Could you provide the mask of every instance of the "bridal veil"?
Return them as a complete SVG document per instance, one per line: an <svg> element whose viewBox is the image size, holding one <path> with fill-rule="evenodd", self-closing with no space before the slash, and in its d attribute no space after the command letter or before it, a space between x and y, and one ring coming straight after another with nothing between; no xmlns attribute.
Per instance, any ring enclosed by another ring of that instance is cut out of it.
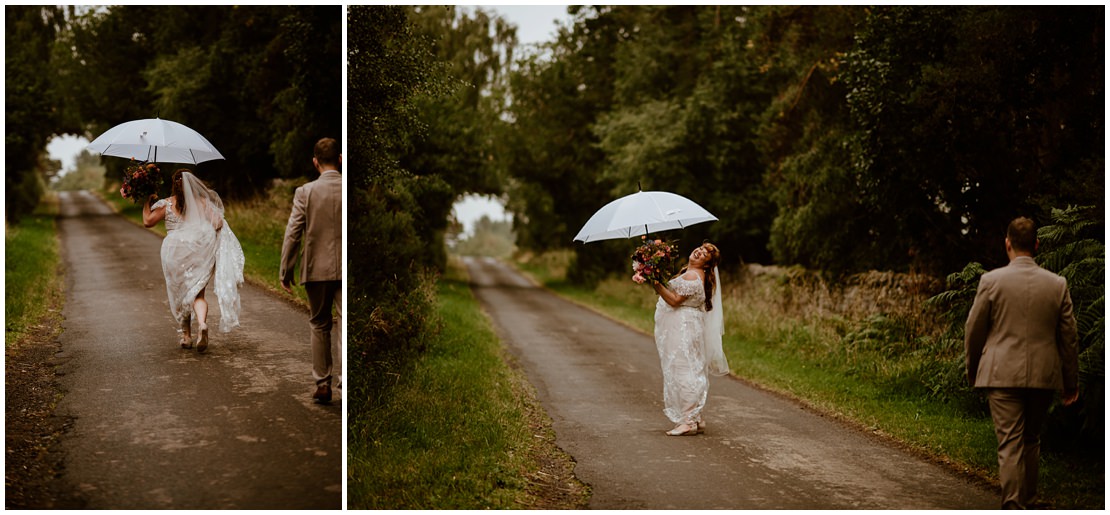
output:
<svg viewBox="0 0 1110 515"><path fill-rule="evenodd" d="M724 333L723 316L723 307L719 272L715 266L714 275L716 281L712 303L713 309L707 313L704 319L704 336L703 343L705 351L706 366L709 373L715 375L727 375L729 371L729 366L723 350L722 338Z"/></svg>
<svg viewBox="0 0 1110 515"><path fill-rule="evenodd" d="M211 281L220 309L220 331L227 332L239 326L240 301L239 288L243 281L244 256L240 244L223 217L224 211L222 202L218 194L204 185L202 181L190 172L183 172L182 177L184 207L183 215L173 230L169 230L160 250L171 312L180 324L189 315L195 298Z"/></svg>

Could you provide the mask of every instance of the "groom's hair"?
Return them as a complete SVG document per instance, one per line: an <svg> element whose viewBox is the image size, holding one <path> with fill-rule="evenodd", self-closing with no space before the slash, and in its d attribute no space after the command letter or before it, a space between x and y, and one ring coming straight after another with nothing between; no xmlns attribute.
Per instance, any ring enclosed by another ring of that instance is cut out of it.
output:
<svg viewBox="0 0 1110 515"><path fill-rule="evenodd" d="M1008 227L1006 236L1010 241L1011 246L1015 251L1027 252L1031 253L1035 250L1037 238L1035 224L1031 219L1024 217L1020 217L1013 220Z"/></svg>
<svg viewBox="0 0 1110 515"><path fill-rule="evenodd" d="M330 165L337 166L339 163L340 148L338 143L335 139L326 137L321 139L315 144L314 151L314 156L320 165Z"/></svg>

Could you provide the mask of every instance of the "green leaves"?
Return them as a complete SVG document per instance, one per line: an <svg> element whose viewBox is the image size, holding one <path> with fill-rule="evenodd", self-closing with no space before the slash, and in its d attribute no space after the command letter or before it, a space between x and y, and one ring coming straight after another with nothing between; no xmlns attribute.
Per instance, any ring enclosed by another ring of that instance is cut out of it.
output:
<svg viewBox="0 0 1110 515"><path fill-rule="evenodd" d="M1067 281L1077 323L1080 375L1081 400L1078 410L1055 410L1049 427L1062 427L1064 431L1081 434L1086 438L1102 441L1104 424L1104 372L1105 292L1104 245L1099 239L1102 235L1104 224L1100 210L1089 207L1070 206L1064 209L1052 208L1051 224L1038 228L1039 250L1038 263L1044 268L1063 276ZM948 337L957 342L963 339L965 322L975 297L979 278L986 270L978 263L970 263L961 271L948 276L948 290L929 299L927 305L937 310L941 317L949 323Z"/></svg>

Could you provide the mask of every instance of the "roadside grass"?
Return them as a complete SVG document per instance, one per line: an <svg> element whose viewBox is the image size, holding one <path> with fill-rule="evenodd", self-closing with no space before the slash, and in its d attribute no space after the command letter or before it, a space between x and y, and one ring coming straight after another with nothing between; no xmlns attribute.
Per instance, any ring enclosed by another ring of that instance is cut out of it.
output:
<svg viewBox="0 0 1110 515"><path fill-rule="evenodd" d="M936 385L945 383L945 374L962 373L962 342L958 348L940 338L916 336L905 327L915 324L895 316L845 317L817 309L797 309L809 301L794 293L793 306L785 308L783 282L771 278L731 283L724 277L726 330L724 346L734 375L767 390L792 398L856 427L893 442L917 454L986 481L997 483L997 443L988 407L970 388L959 392L938 391ZM603 279L593 290L577 286L564 279L571 259L567 252L554 255L522 256L515 265L547 289L652 335L655 294L650 288L623 278ZM1104 469L1101 448L1096 456L1065 452L1046 441L1042 453L1040 491L1042 499L1061 509L1087 509L1104 507Z"/></svg>
<svg viewBox="0 0 1110 515"><path fill-rule="evenodd" d="M21 341L38 323L51 314L51 306L55 304L63 289L62 276L58 273L59 259L59 249L54 218L58 208L56 195L48 194L32 214L24 217L18 224L5 226L5 322L6 326L5 345L9 348Z"/></svg>
<svg viewBox="0 0 1110 515"><path fill-rule="evenodd" d="M521 373L506 365L503 351L490 323L469 290L463 267L453 259L446 275L438 281L437 331L427 336L424 351L402 367L386 393L368 401L363 419L349 421L348 456L348 508L353 509L472 509L532 507L537 503L530 486L530 479L539 468L536 446L546 438L534 422L536 404Z"/></svg>
<svg viewBox="0 0 1110 515"><path fill-rule="evenodd" d="M294 189L306 181L301 179L296 181L277 180L265 194L255 199L244 201L225 201L225 218L242 246L245 259L244 278L253 284L263 287L280 296L305 306L309 305L303 288L294 287L292 296L281 288L279 277L281 250L286 225L291 208ZM142 206L121 197L118 192L120 184L109 184L98 194L124 217L142 226ZM166 232L164 224L160 223L150 230L165 237Z"/></svg>

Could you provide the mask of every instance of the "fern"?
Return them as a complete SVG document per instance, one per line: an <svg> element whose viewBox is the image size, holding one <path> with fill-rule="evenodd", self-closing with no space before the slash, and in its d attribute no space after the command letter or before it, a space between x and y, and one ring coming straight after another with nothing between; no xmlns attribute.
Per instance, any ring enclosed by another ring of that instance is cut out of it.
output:
<svg viewBox="0 0 1110 515"><path fill-rule="evenodd" d="M1078 417L1071 423L1084 437L1100 443L1104 433L1104 418L1105 244L1100 239L1103 234L1103 222L1100 211L1090 206L1070 206L1064 209L1052 209L1051 224L1038 229L1039 250L1038 263L1047 270L1057 273L1066 279L1074 307L1073 311L1077 321L1081 406L1072 415ZM928 299L926 305L939 311L940 316L950 324L945 337L954 341L963 341L964 325L974 299L979 278L985 271L979 263L969 263L963 270L947 277L948 290ZM1067 410L1052 410L1052 416L1065 425L1069 419Z"/></svg>
<svg viewBox="0 0 1110 515"><path fill-rule="evenodd" d="M1079 368L1081 405L1079 412L1082 433L1093 439L1101 439L1104 432L1104 392L1105 266L1105 245L1100 239L1103 234L1103 221L1098 209L1088 206L1078 207L1070 206L1065 209L1052 209L1052 224L1040 228L1037 235L1041 245L1038 261L1043 268L1057 273L1066 279L1074 307L1078 332Z"/></svg>
<svg viewBox="0 0 1110 515"><path fill-rule="evenodd" d="M928 307L939 310L940 316L948 322L949 326L945 336L948 338L962 340L963 336L964 324L974 300L980 278L986 271L979 262L971 262L962 271L948 275L946 281L949 289L928 299L925 304Z"/></svg>

